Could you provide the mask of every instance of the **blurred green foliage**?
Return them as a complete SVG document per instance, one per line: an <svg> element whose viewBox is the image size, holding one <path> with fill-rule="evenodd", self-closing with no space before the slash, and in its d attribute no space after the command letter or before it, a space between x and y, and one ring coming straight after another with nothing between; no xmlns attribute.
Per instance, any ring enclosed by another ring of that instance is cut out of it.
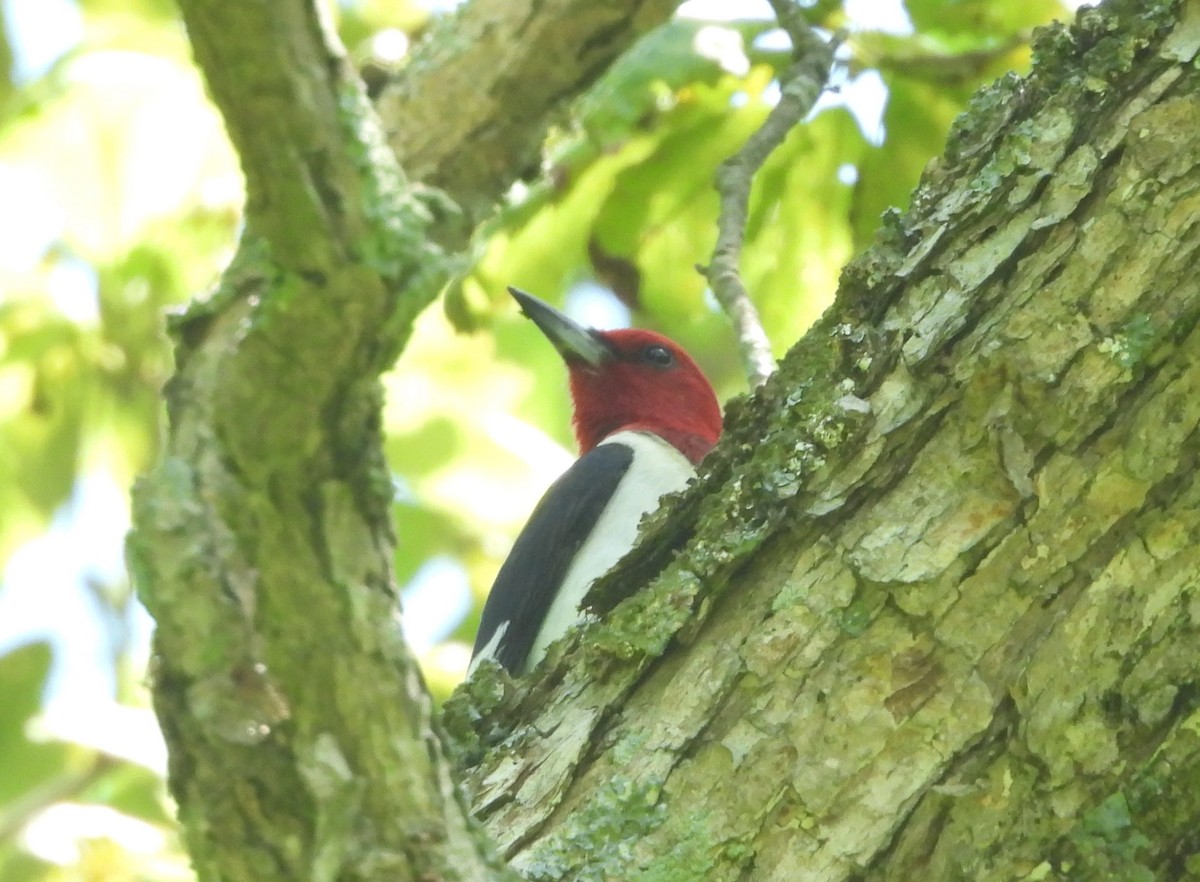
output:
<svg viewBox="0 0 1200 882"><path fill-rule="evenodd" d="M570 306L621 302L637 324L663 329L694 352L725 397L744 389L727 323L715 309L694 266L708 261L715 238L714 170L761 122L771 107L776 67L788 60L765 22L680 20L649 35L585 97L547 142L544 177L520 185L477 241L473 269L447 293L446 310L429 310L387 384L388 453L396 474L397 579L416 586L412 615L428 633L415 634L432 688L443 695L461 675L477 613L461 611L481 598L530 508L571 455L564 374L552 351L506 301L504 286L513 283L560 303L572 291ZM102 474L125 487L156 453L170 354L163 332L163 312L205 292L233 252L242 187L237 164L191 62L174 7L166 0L80 0L80 35L46 71L19 77L20 34L0 18L0 385L0 563L46 531L88 475ZM1001 73L1027 65L1028 29L1066 13L1055 0L907 0L911 33L880 32L868 21L849 21L838 2L813 6L823 27L851 29L836 80L843 85L766 163L753 194L743 272L778 354L783 353L830 301L842 264L870 240L883 209L903 205L972 90ZM0 772L0 879L181 879L189 876L162 782L163 762L144 688L143 649L128 643L131 592L124 582L77 591L95 630L108 633L117 692L86 706L44 707L51 648L2 628L14 610L0 587ZM419 4L368 1L339 6L343 36L357 60L384 75L396 60L372 58L381 31L418 33L427 19ZM872 96L885 103L878 127L866 108ZM424 578L436 562L443 579Z"/></svg>

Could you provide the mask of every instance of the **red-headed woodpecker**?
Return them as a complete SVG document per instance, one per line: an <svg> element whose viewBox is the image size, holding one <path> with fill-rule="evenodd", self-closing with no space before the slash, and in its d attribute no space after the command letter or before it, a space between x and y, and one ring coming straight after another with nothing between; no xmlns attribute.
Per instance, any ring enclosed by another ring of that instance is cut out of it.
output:
<svg viewBox="0 0 1200 882"><path fill-rule="evenodd" d="M512 673L526 673L543 657L548 646L581 618L579 606L590 585L632 549L641 517L657 507L661 495L683 489L698 463L718 440L722 427L721 411L712 387L690 356L672 341L654 332L632 329L600 331L583 328L553 306L512 287L510 293L563 357L568 369L580 457L546 492L518 537L487 598L473 652L471 671L485 658L492 658Z"/></svg>

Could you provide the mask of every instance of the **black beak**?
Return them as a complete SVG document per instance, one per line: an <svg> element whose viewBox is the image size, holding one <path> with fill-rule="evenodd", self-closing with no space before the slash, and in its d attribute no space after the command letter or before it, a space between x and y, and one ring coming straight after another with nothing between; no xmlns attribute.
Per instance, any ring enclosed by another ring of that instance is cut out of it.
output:
<svg viewBox="0 0 1200 882"><path fill-rule="evenodd" d="M508 291L515 298L524 314L535 323L566 361L581 361L592 367L597 367L611 356L611 350L605 341L595 332L580 325L560 311L534 296L509 285Z"/></svg>

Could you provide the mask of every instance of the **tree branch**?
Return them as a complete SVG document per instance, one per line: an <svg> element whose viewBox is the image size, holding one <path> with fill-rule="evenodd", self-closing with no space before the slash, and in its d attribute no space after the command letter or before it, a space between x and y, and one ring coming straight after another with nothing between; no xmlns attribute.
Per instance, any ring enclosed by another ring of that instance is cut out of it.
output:
<svg viewBox="0 0 1200 882"><path fill-rule="evenodd" d="M719 302L732 321L746 372L752 386L760 385L774 372L775 364L768 340L755 307L741 279L740 267L751 189L754 177L772 151L781 144L793 127L807 116L825 86L835 47L818 36L805 22L799 8L790 0L771 0L778 21L791 37L794 61L780 77L781 97L763 124L747 141L741 150L718 168L716 186L720 196L717 243L709 266L701 269Z"/></svg>
<svg viewBox="0 0 1200 882"><path fill-rule="evenodd" d="M546 125L603 73L639 36L666 20L678 4L675 0L474 0L438 27L415 51L402 76L382 93L377 103L390 133L390 142L405 169L416 178L445 191L466 212L468 229L485 218L515 178L538 176L540 160L539 150Z"/></svg>
<svg viewBox="0 0 1200 882"><path fill-rule="evenodd" d="M981 73L1021 47L1027 47L1032 37L1031 33L1018 33L992 47L959 52L938 52L914 47L907 39L884 34L868 32L854 35L846 41L855 54L850 64L852 72L873 68L886 74L892 73L949 86L959 85L977 79Z"/></svg>

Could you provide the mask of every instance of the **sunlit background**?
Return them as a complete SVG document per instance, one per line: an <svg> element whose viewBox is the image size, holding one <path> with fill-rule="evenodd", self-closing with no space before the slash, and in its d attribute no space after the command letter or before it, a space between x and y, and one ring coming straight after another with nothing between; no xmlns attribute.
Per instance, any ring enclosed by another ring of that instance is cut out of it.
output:
<svg viewBox="0 0 1200 882"><path fill-rule="evenodd" d="M233 250L243 190L235 157L192 65L177 12L166 0L3 0L0 63L0 879L190 877L162 782L166 757L144 688L152 623L133 596L121 559L130 484L155 456L162 430L159 391L171 368L162 315L209 289ZM515 186L473 269L426 315L387 384L388 453L396 475L397 582L403 588L405 632L436 695L445 695L464 672L480 600L533 503L572 457L563 372L552 351L506 301L503 287L511 282L557 302L586 323L608 327L634 322L666 331L694 352L725 398L744 389L728 329L693 266L708 259L715 237L712 171L761 121L778 95L774 66L786 62L786 41L771 26L766 2L691 0L575 106L571 121L548 138L544 180ZM1006 70L1027 68L1031 28L1069 13L1055 0L850 0L818 3L825 25L850 29L831 92L765 168L756 188L743 271L780 355L829 302L844 262L869 242L883 210L900 207L971 93ZM399 66L430 18L453 4L366 0L338 6L341 37L374 86Z"/></svg>

